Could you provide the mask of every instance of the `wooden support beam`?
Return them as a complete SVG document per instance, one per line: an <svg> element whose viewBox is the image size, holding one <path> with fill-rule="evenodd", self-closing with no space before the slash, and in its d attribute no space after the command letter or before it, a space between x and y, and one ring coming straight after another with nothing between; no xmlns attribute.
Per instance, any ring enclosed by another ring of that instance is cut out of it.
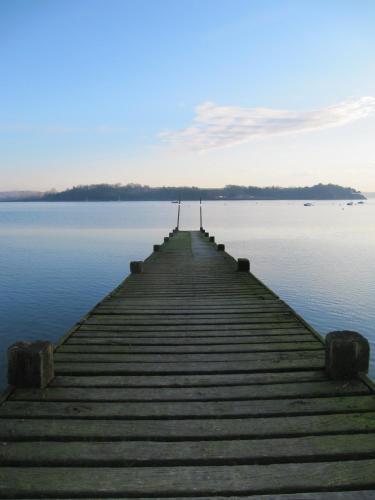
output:
<svg viewBox="0 0 375 500"><path fill-rule="evenodd" d="M139 274L143 272L143 261L133 261L131 262L130 263L130 268L131 274Z"/></svg>
<svg viewBox="0 0 375 500"><path fill-rule="evenodd" d="M239 258L237 261L237 271L245 272L249 272L250 270L250 263L248 259L244 258Z"/></svg>
<svg viewBox="0 0 375 500"><path fill-rule="evenodd" d="M24 387L45 388L54 377L53 348L53 343L46 341L37 341L32 343L28 342L18 342L12 345L8 349L8 383L13 386L18 387Z"/></svg>
<svg viewBox="0 0 375 500"><path fill-rule="evenodd" d="M368 340L359 333L351 331L335 331L330 333L326 336L325 349L325 366L327 374L330 378L335 380L357 378L360 373L367 373L369 366L369 356L370 350Z"/></svg>

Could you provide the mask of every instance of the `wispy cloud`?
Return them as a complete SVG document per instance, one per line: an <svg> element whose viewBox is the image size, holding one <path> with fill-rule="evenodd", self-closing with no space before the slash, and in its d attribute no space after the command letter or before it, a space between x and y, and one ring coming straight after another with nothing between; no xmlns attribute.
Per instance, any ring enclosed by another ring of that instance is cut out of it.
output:
<svg viewBox="0 0 375 500"><path fill-rule="evenodd" d="M368 116L375 111L375 97L369 96L358 99L353 99L342 102L335 105L319 109L307 111L296 111L265 108L255 108L219 106L211 102L205 102L196 107L194 119L192 125L182 130L160 132L159 137L166 143L186 149L200 151L233 146L250 141L253 139L288 133L297 133L341 126Z"/></svg>

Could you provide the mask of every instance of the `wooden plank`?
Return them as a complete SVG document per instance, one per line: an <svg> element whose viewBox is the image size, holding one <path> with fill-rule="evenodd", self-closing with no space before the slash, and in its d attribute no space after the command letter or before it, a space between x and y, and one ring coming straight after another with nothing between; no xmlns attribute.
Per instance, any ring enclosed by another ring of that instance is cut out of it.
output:
<svg viewBox="0 0 375 500"><path fill-rule="evenodd" d="M55 374L85 374L90 375L109 374L176 374L235 373L251 373L276 371L307 370L324 369L324 359L320 351L305 351L300 352L296 351L283 358L279 352L273 359L238 361L212 362L202 361L204 362L169 363L151 362L147 363L143 362L139 363L131 362L83 362L79 361L73 362L55 362Z"/></svg>
<svg viewBox="0 0 375 500"><path fill-rule="evenodd" d="M206 401L255 400L294 398L300 397L311 398L323 396L357 395L364 394L370 394L368 387L360 381L343 382L331 381L322 381L324 382L271 384L258 386L254 385L204 387L192 388L139 388L71 388L55 388L37 389L29 388L23 389L19 388L10 396L9 400L26 401L120 401L128 402L133 401Z"/></svg>
<svg viewBox="0 0 375 500"><path fill-rule="evenodd" d="M134 418L145 419L198 418L253 417L307 415L321 414L371 412L375 412L375 398L370 396L340 396L342 397L304 398L279 400L200 402L130 402L125 405L121 403L97 402L52 402L8 401L0 407L0 418L6 417L23 418L79 418L86 419L111 418L130 419Z"/></svg>
<svg viewBox="0 0 375 500"><path fill-rule="evenodd" d="M225 325L248 324L277 323L286 323L291 322L295 317L289 313L258 313L253 315L234 315L230 317L221 318L216 316L209 318L188 317L179 319L175 317L162 316L157 318L151 319L148 317L135 317L133 319L120 315L98 315L92 314L85 322L86 325L124 325L135 326L152 325L150 326L165 325L169 326L178 325L185 327L192 325Z"/></svg>
<svg viewBox="0 0 375 500"><path fill-rule="evenodd" d="M110 363L158 363L162 364L175 363L179 363L183 365L194 363L242 361L266 362L293 361L301 358L306 359L306 355L310 353L313 358L323 359L323 350L320 345L317 350L302 349L298 351L259 352L212 353L198 354L200 353L186 354L128 354L112 353L108 354L102 353L93 353L89 354L81 353L64 353L56 352L54 356L56 363L60 362L77 362L81 363L85 362Z"/></svg>
<svg viewBox="0 0 375 500"><path fill-rule="evenodd" d="M307 382L328 380L323 370L317 371L284 372L266 373L250 373L194 375L164 375L160 376L156 375L136 376L129 375L123 376L119 375L91 376L56 376L49 387L202 387L219 386L244 385L263 385L272 383L301 382Z"/></svg>
<svg viewBox="0 0 375 500"><path fill-rule="evenodd" d="M117 337L105 332L102 337L95 336L91 337L79 336L74 335L69 338L64 345L64 347L73 346L111 346L119 346L138 347L136 346L155 348L155 346L165 347L172 346L189 349L194 348L221 347L224 349L231 346L245 347L259 344L276 344L296 342L301 343L307 342L308 343L316 338L311 334L306 334L286 335L278 334L265 336L261 335L223 337L203 337L187 338L183 336L165 338L150 336L152 337L125 337L123 336Z"/></svg>
<svg viewBox="0 0 375 500"><path fill-rule="evenodd" d="M332 492L333 491L328 492L316 491L312 493L284 494L268 495L257 495L255 500L373 500L373 491L368 490L354 491L351 488L350 491ZM254 495L248 496L235 496L231 495L230 500L254 500ZM211 496L213 495L207 496L199 496L199 500L223 500L223 497ZM129 497L117 497L115 498L106 496L105 498L94 497L98 500L128 500ZM136 497L140 500L165 500L166 497ZM184 497L178 496L178 500L192 500L196 497ZM70 498L63 497L67 500L73 500L70 496ZM51 498L48 500L60 500L56 498ZM22 500L32 500L28 498L26 499L23 496Z"/></svg>
<svg viewBox="0 0 375 500"><path fill-rule="evenodd" d="M375 459L368 460L353 460L338 462L325 462L311 463L307 468L305 463L263 465L166 467L136 467L124 468L108 467L104 468L90 467L77 468L71 467L46 467L42 469L35 467L5 467L0 470L0 493L3 497L42 496L46 497L78 495L93 498L103 496L139 496L143 495L180 496L214 495L220 492L226 496L234 494L282 493L318 490L339 490L351 488L375 488L375 477L373 473L375 466Z"/></svg>
<svg viewBox="0 0 375 500"><path fill-rule="evenodd" d="M276 351L320 350L324 348L321 343L316 340L315 341L274 343L231 344L218 345L178 346L162 346L158 345L150 346L112 345L107 344L95 345L76 345L66 344L58 348L56 352L60 354L73 353L95 353L106 354L110 353L131 354L179 354L183 355L188 354L207 354L224 353L228 354L233 353L244 353Z"/></svg>
<svg viewBox="0 0 375 500"><path fill-rule="evenodd" d="M73 441L92 440L98 441L109 440L134 440L167 441L233 439L261 439L267 437L288 437L336 434L344 435L375 432L375 412L355 413L302 416L290 416L259 418L214 419L152 420L100 420L91 419L87 420L73 419L13 419L2 418L0 429L0 441L15 441L19 440L30 441L38 440L42 441L54 439Z"/></svg>
<svg viewBox="0 0 375 500"><path fill-rule="evenodd" d="M43 442L4 442L0 448L0 463L4 466L58 466L123 467L181 465L216 465L232 463L241 464L266 464L302 461L348 460L353 459L375 458L375 433L368 434L312 436L293 438L211 441L196 442L192 441L168 442L152 442L148 441L126 442L122 441L112 442L69 442L49 441L48 446Z"/></svg>
<svg viewBox="0 0 375 500"><path fill-rule="evenodd" d="M185 318L190 319L192 316L200 318L208 318L216 317L229 318L239 316L247 316L260 313L283 312L291 312L284 305L274 304L260 304L256 306L250 306L246 307L225 309L221 308L205 308L197 309L192 307L183 309L161 308L148 308L145 310L144 306L137 309L133 307L122 307L111 304L106 306L102 305L94 309L93 314L98 315L122 315L128 318L147 317L153 318L163 316L175 316L179 318Z"/></svg>
<svg viewBox="0 0 375 500"><path fill-rule="evenodd" d="M83 323L74 335L78 335L85 331L89 331L91 336L92 332L98 331L105 332L123 332L136 335L139 332L152 332L156 335L159 332L163 332L165 337L171 333L178 334L188 333L192 337L195 333L193 332L201 332L197 336L202 336L201 331L207 336L211 334L216 335L224 334L228 336L232 333L238 336L238 332L243 331L248 333L256 331L266 334L267 331L282 330L290 332L296 330L306 332L310 331L297 320L292 320L287 322L262 323L250 324L252 323L238 324L230 326L226 324L208 325L120 325L112 324L113 325L91 324Z"/></svg>

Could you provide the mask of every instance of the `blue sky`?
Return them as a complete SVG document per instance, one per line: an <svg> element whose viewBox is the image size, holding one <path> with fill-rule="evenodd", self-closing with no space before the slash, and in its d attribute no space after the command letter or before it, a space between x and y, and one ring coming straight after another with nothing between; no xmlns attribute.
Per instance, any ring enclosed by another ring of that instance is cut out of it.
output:
<svg viewBox="0 0 375 500"><path fill-rule="evenodd" d="M374 142L375 120L375 1L200 0L65 0L60 2L31 0L0 0L0 190L65 188L74 184L104 182L219 186L227 183L297 185L319 182L334 182L375 191L375 161Z"/></svg>

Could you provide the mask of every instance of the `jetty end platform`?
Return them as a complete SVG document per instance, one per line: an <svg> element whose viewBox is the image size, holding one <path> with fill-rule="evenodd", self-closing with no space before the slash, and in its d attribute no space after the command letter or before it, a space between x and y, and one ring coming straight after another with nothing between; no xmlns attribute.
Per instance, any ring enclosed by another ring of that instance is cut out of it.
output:
<svg viewBox="0 0 375 500"><path fill-rule="evenodd" d="M335 332L324 339L284 302L251 273L247 259L234 259L202 229L198 231L173 231L144 262L131 262L131 274L66 334L56 347L44 342L29 344L17 343L9 348L9 388L0 399L0 498L97 499L226 499L375 499L375 386L367 376L368 342L354 332Z"/></svg>

